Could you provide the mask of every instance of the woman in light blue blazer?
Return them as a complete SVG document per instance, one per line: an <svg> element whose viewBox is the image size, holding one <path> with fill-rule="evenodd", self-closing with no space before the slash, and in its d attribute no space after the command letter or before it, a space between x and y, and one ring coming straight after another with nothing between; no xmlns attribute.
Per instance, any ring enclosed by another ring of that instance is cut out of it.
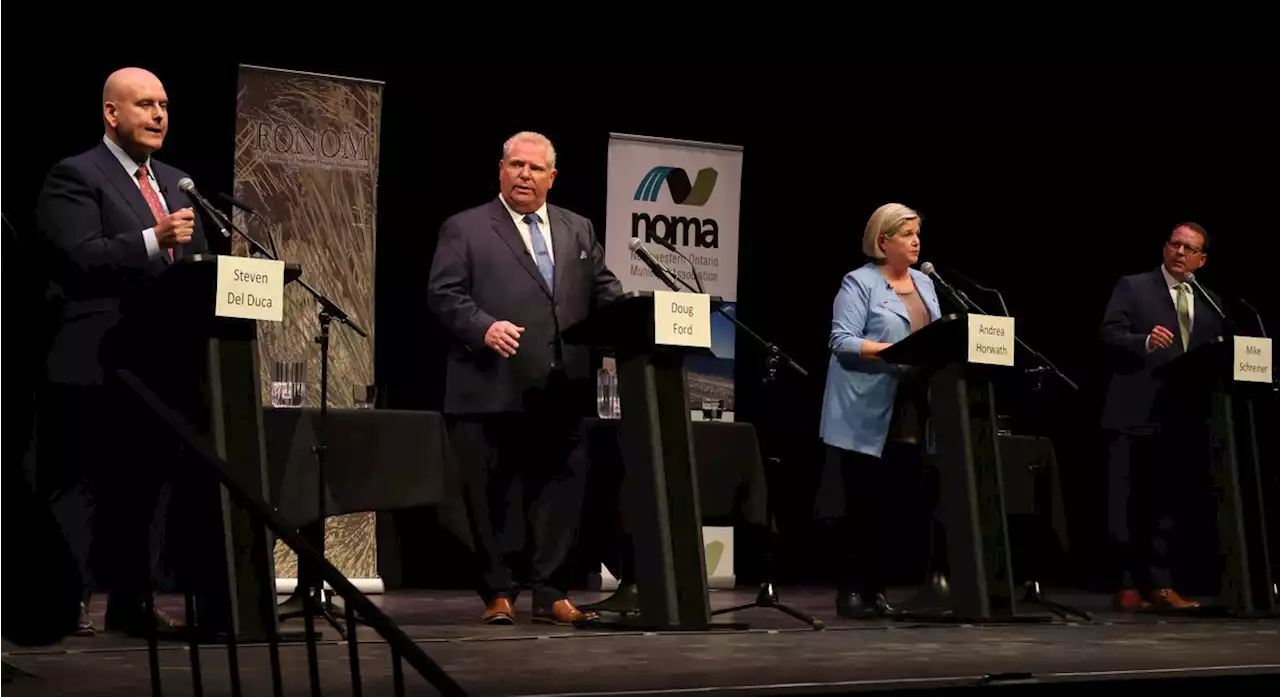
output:
<svg viewBox="0 0 1280 697"><path fill-rule="evenodd" d="M846 532L837 597L837 611L842 617L857 618L894 613L885 596L883 574L889 558L888 535L880 529L893 513L885 508L898 497L887 495L893 481L900 481L903 467L919 467L925 435L926 383L913 372L880 359L877 354L940 317L939 301L931 278L910 266L918 262L920 249L920 216L913 210L895 202L876 209L865 228L862 249L872 260L845 276L835 300L829 344L831 353L824 393L820 433L822 440L839 453L846 497Z"/></svg>

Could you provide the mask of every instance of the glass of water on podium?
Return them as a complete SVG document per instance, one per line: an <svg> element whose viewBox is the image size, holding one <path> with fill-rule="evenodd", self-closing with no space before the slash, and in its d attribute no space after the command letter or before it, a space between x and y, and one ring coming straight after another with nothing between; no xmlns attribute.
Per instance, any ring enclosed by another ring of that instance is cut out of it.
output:
<svg viewBox="0 0 1280 697"><path fill-rule="evenodd" d="M618 393L618 383L616 373L608 368L600 368L597 374L597 414L600 419L615 419L620 418L620 399Z"/></svg>
<svg viewBox="0 0 1280 697"><path fill-rule="evenodd" d="M273 361L272 368L272 379L270 385L270 400L273 407L284 408L301 407L305 401L306 383L306 363L299 361Z"/></svg>

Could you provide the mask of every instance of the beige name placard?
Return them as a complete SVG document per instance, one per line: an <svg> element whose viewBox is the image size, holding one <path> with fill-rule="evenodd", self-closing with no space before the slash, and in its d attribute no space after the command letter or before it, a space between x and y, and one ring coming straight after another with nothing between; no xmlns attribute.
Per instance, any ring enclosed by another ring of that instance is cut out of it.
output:
<svg viewBox="0 0 1280 697"><path fill-rule="evenodd" d="M1273 379L1272 348L1272 340L1268 338L1241 336L1234 336L1234 346L1233 377L1235 381L1271 383Z"/></svg>
<svg viewBox="0 0 1280 697"><path fill-rule="evenodd" d="M655 344L711 348L710 313L710 296L706 294L680 293L669 291L654 291Z"/></svg>
<svg viewBox="0 0 1280 697"><path fill-rule="evenodd" d="M1014 318L1008 317L971 314L968 317L969 326L968 341L968 362L975 363L1008 366L1014 365L1015 340L1014 335Z"/></svg>
<svg viewBox="0 0 1280 697"><path fill-rule="evenodd" d="M282 321L285 266L283 261L224 255L219 257L215 304L215 316L279 322Z"/></svg>

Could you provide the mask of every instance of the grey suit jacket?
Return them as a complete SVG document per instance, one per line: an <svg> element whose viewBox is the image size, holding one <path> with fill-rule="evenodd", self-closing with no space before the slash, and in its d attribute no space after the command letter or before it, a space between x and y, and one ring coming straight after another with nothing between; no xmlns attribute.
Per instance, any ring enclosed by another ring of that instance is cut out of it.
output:
<svg viewBox="0 0 1280 697"><path fill-rule="evenodd" d="M453 415L523 411L536 392L546 387L553 370L562 370L571 380L589 377L589 349L562 343L561 332L586 318L592 310L616 299L623 291L621 284L604 263L604 251L589 220L557 206L548 205L555 265L553 294L538 270L505 206L496 198L489 203L458 213L446 220L441 228L428 284L428 306L456 340L448 359L444 411ZM507 320L525 329L516 355L506 360L484 344L485 332L497 320Z"/></svg>

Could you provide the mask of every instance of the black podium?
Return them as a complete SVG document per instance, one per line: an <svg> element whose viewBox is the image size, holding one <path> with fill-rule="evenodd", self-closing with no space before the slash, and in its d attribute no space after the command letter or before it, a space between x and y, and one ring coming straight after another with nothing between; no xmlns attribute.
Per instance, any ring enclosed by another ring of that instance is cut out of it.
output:
<svg viewBox="0 0 1280 697"><path fill-rule="evenodd" d="M1272 383L1235 380L1234 374L1235 350L1233 337L1217 337L1157 369L1156 375L1165 379L1156 408L1161 411L1161 423L1172 424L1174 429L1203 429L1208 424L1213 482L1218 499L1219 543L1225 562L1221 599L1228 610L1246 616L1275 614L1278 608L1269 554L1262 465L1264 461L1258 446L1256 417L1264 400L1274 399Z"/></svg>
<svg viewBox="0 0 1280 697"><path fill-rule="evenodd" d="M655 342L654 293L634 290L564 332L564 342L613 351L617 362L620 400L622 410L620 440L627 490L624 509L633 538L640 611L639 618L625 618L623 624L653 630L706 630L712 625L702 534L684 356L710 353L707 349L660 345ZM717 297L710 298L713 310L722 301Z"/></svg>
<svg viewBox="0 0 1280 697"><path fill-rule="evenodd" d="M215 300L219 264L224 257L208 253L182 258L168 267L151 290L122 308L125 346L160 347L175 360L159 368L123 359L122 364L133 371L166 405L197 428L230 468L233 482L269 501L256 321L215 316ZM233 633L238 641L266 641L276 628L273 541L264 525L254 523L249 514L232 500L224 485L218 485L216 506L221 519L211 522L219 549L200 552L217 558L207 567L215 578L199 578L198 613L200 630L220 634ZM299 278L301 271L297 264L285 265L285 284Z"/></svg>
<svg viewBox="0 0 1280 697"><path fill-rule="evenodd" d="M951 570L950 593L953 605L950 621L1008 621L1017 618L996 425L996 414L992 376L1001 366L970 363L968 355L969 318L965 313L944 316L878 354L882 360L928 372L931 418L941 479L941 504Z"/></svg>

